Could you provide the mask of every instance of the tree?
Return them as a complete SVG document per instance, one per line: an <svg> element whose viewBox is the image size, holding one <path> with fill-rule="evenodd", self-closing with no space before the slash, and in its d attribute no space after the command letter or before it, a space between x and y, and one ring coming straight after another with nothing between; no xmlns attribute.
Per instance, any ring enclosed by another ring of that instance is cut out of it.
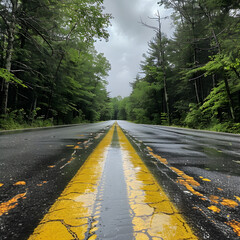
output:
<svg viewBox="0 0 240 240"><path fill-rule="evenodd" d="M8 0L1 3L0 15L2 19L3 26L1 30L3 35L2 39L7 43L0 44L2 45L3 59L2 58L3 67L14 74L21 69L12 69L13 58L17 59L19 56L19 49L26 50L24 49L28 41L29 43L42 53L48 54L52 56L61 54L59 62L56 66L55 74L52 74L52 85L50 93L50 102L51 102L53 89L55 84L58 72L64 57L64 46L61 52L54 48L54 44L57 48L58 43L67 44L72 41L84 43L87 47L93 46L94 38L107 38L108 36L106 29L109 23L110 15L102 13L102 0L88 1L78 0L66 1L44 0L38 1L34 0L28 1ZM2 99L0 100L1 112L6 114L9 88L9 82L2 79L1 83ZM32 70L31 66L22 63L18 61L18 65L25 66L28 70ZM49 108L51 104L49 102Z"/></svg>
<svg viewBox="0 0 240 240"><path fill-rule="evenodd" d="M169 103L167 85L167 76L166 69L167 65L165 56L166 46L166 42L167 44L166 38L163 38L163 36L161 28L161 19L160 14L158 11L157 18L153 18L155 21L156 19L158 23L158 27L151 26L147 24L142 22L143 25L150 28L154 29L154 30L156 33L156 38L155 43L151 41L150 48L152 52L152 56L151 56L153 61L156 60L156 67L157 69L161 69L163 82L164 95L165 99L166 109L168 121L169 126L170 124L170 116Z"/></svg>

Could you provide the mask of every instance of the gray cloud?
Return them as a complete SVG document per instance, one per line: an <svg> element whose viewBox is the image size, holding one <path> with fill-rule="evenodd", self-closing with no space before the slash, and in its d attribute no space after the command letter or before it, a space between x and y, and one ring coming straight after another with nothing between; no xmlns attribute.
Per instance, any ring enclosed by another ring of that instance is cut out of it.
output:
<svg viewBox="0 0 240 240"><path fill-rule="evenodd" d="M140 70L139 66L142 59L142 54L147 52L148 46L148 42L155 36L154 31L145 27L140 24L140 17L143 21L153 25L157 23L147 17L154 17L154 14L159 10L162 17L170 15L169 11L159 7L156 0L105 0L104 4L107 12L112 14L114 18L112 21L112 25L109 29L110 37L108 42L97 42L95 46L99 52L103 52L107 59L110 61L112 68L107 79L109 83L108 88L111 97L120 96L124 97L129 95L131 92L130 82L133 82L137 74ZM164 20L162 28L162 31L170 35L172 31L169 20Z"/></svg>

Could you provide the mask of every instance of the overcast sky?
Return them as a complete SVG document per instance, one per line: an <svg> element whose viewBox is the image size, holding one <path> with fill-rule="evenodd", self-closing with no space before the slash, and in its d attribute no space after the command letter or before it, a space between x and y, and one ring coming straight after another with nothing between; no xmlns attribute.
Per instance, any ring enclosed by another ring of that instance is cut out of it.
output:
<svg viewBox="0 0 240 240"><path fill-rule="evenodd" d="M110 93L111 98L112 97L120 96L125 97L131 94L131 89L130 82L133 82L137 74L140 70L140 63L143 58L142 54L147 52L148 46L148 42L155 36L154 31L143 26L139 23L141 17L144 22L146 22L151 25L156 24L154 20L149 19L149 17L154 17L157 11L159 10L161 17L169 16L170 12L162 7L160 8L157 4L157 0L105 0L104 5L106 9L106 12L111 13L114 18L111 21L112 25L109 29L110 38L108 42L102 41L97 42L95 46L98 52L102 52L109 61L111 65L111 70L107 79L109 83L107 89ZM167 34L169 34L173 31L171 25L170 20L162 20L162 31Z"/></svg>

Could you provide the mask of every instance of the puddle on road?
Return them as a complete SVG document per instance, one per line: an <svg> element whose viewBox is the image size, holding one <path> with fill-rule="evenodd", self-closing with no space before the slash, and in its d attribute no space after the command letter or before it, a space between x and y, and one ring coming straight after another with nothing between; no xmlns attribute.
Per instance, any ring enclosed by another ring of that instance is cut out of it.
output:
<svg viewBox="0 0 240 240"><path fill-rule="evenodd" d="M33 234L29 239L67 240L74 239L93 239L126 240L134 239L139 240L162 239L167 240L190 239L198 239L194 234L183 218L164 192L132 146L120 128L114 126L89 157L76 175L66 188L36 229Z"/></svg>

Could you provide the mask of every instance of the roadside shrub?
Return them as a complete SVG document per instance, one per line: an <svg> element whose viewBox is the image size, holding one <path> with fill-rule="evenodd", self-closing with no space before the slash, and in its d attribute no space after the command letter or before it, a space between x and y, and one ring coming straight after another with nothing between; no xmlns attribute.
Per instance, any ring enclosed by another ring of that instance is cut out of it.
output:
<svg viewBox="0 0 240 240"><path fill-rule="evenodd" d="M202 121L203 117L200 109L197 104L195 104L191 103L189 106L190 109L186 116L186 117L184 121L184 125L188 126L186 127L195 128L201 128L202 126Z"/></svg>

